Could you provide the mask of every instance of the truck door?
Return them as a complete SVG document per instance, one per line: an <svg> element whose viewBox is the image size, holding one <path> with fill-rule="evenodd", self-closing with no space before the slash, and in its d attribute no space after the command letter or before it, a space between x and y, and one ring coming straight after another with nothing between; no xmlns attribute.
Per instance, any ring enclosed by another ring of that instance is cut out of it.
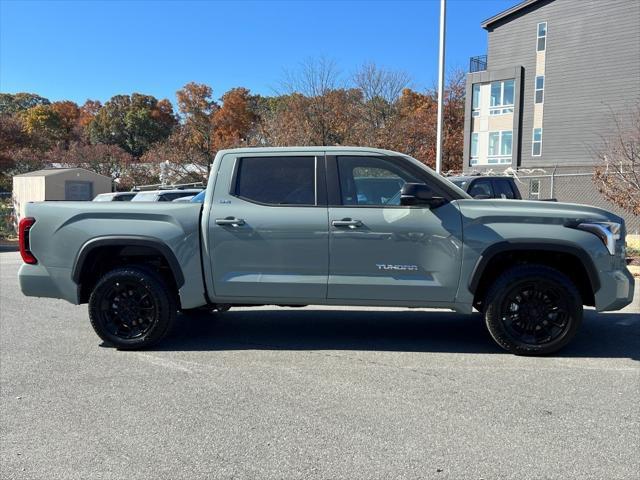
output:
<svg viewBox="0 0 640 480"><path fill-rule="evenodd" d="M302 152L286 154L227 154L221 160L215 182L212 205L209 211L208 229L209 255L215 297L239 302L252 298L259 301L261 297L270 303L295 299L306 302L326 299L328 274L328 229L324 152Z"/></svg>
<svg viewBox="0 0 640 480"><path fill-rule="evenodd" d="M358 301L394 301L410 303L452 301L457 290L461 260L461 217L458 209L449 202L433 210L425 206L400 206L400 190L404 183L433 183L434 195L443 196L429 174L403 157L339 156L327 156L327 168L330 230L330 258L328 298Z"/></svg>

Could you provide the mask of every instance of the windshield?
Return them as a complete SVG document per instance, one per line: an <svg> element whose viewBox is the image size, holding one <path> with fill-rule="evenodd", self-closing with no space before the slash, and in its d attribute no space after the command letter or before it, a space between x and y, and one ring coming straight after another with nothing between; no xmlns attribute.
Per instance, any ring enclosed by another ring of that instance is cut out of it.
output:
<svg viewBox="0 0 640 480"><path fill-rule="evenodd" d="M98 202L106 202L111 201L112 197L112 195L110 194L99 194L101 195L97 195L93 200L93 201Z"/></svg>
<svg viewBox="0 0 640 480"><path fill-rule="evenodd" d="M444 180L454 189L458 192L462 192L463 198L471 198L471 196L467 193L465 189L468 184L468 179L459 178L453 177L440 177Z"/></svg>
<svg viewBox="0 0 640 480"><path fill-rule="evenodd" d="M464 187L467 183L467 181L466 180L454 179L452 180L448 180L450 181L455 185L459 187L460 188L464 188Z"/></svg>
<svg viewBox="0 0 640 480"><path fill-rule="evenodd" d="M157 193L155 192L141 192L136 195L131 201L134 202L151 202L156 201Z"/></svg>
<svg viewBox="0 0 640 480"><path fill-rule="evenodd" d="M203 190L192 198L190 201L193 203L203 203L205 198L206 190Z"/></svg>

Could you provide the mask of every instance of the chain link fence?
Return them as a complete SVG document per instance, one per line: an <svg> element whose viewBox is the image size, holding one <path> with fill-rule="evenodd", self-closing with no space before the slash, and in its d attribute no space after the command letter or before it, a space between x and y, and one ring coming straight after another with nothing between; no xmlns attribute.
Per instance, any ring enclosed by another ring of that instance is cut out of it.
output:
<svg viewBox="0 0 640 480"><path fill-rule="evenodd" d="M555 199L559 202L575 203L594 206L610 211L624 218L627 226L627 233L635 235L640 235L640 217L622 209L605 198L599 191L593 181L593 172L558 173L556 170L550 173L546 172L538 174L514 175L523 199L539 200L546 199Z"/></svg>

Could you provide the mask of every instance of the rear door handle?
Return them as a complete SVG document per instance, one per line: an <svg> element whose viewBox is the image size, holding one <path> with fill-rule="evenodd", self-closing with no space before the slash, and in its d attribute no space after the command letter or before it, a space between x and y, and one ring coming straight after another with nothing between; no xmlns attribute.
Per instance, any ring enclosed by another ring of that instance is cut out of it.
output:
<svg viewBox="0 0 640 480"><path fill-rule="evenodd" d="M242 219L237 218L233 217L228 217L224 218L219 218L215 220L216 225L227 226L238 227L244 225L245 223L246 222Z"/></svg>
<svg viewBox="0 0 640 480"><path fill-rule="evenodd" d="M335 227L339 227L358 228L363 226L363 225L362 221L358 220L347 219L343 219L341 220L333 220L331 224Z"/></svg>

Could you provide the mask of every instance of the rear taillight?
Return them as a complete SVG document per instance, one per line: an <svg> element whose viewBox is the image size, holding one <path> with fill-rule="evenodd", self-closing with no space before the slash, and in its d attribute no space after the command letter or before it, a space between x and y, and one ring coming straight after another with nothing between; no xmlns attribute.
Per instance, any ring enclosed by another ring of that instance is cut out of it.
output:
<svg viewBox="0 0 640 480"><path fill-rule="evenodd" d="M21 219L19 223L19 245L20 253L24 262L28 264L36 264L37 260L30 250L30 230L34 223L35 223L35 219L31 217L27 217Z"/></svg>

